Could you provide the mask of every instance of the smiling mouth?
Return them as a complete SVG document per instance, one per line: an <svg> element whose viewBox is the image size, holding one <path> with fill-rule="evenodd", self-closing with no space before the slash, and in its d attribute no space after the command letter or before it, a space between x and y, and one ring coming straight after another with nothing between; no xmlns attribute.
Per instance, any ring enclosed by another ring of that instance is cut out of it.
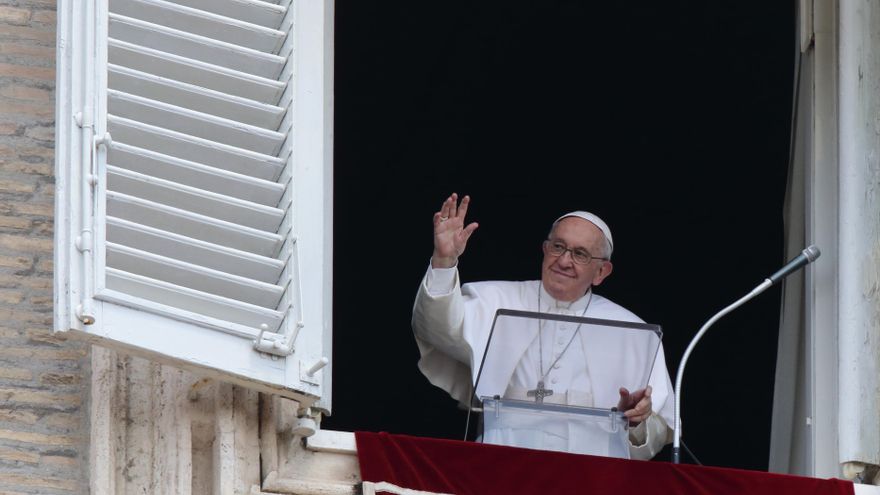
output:
<svg viewBox="0 0 880 495"><path fill-rule="evenodd" d="M550 271L556 275L568 278L574 278L574 276L575 275L564 272L559 271L555 269L551 268Z"/></svg>

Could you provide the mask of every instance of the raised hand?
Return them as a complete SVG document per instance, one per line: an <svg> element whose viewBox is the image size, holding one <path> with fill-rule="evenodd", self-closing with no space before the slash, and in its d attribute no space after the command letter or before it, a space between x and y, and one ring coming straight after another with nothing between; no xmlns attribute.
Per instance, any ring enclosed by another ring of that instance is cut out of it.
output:
<svg viewBox="0 0 880 495"><path fill-rule="evenodd" d="M450 268L456 266L458 258L464 252L469 238L479 225L475 221L465 226L465 218L470 200L469 196L464 196L459 205L457 193L452 193L444 202L439 211L433 215L434 235L434 249L431 262L433 268Z"/></svg>
<svg viewBox="0 0 880 495"><path fill-rule="evenodd" d="M618 405L618 410L622 411L628 419L631 426L635 426L644 421L652 414L652 402L651 397L652 389L649 385L647 388L638 390L631 393L625 388L621 387L619 390L620 398Z"/></svg>

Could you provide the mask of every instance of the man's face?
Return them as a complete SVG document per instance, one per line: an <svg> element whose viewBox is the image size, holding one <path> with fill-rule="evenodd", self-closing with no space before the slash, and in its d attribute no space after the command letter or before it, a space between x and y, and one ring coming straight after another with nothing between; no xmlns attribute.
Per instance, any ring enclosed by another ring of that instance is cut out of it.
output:
<svg viewBox="0 0 880 495"><path fill-rule="evenodd" d="M593 258L588 264L579 264L574 261L570 252L565 252L561 255L555 256L549 252L545 242L542 266L542 282L546 291L558 301L573 301L583 296L591 286L598 285L611 273L612 267L611 262ZM577 217L567 217L560 221L550 234L550 242L560 242L570 249L585 249L594 256L603 256L605 239L600 229L590 222Z"/></svg>

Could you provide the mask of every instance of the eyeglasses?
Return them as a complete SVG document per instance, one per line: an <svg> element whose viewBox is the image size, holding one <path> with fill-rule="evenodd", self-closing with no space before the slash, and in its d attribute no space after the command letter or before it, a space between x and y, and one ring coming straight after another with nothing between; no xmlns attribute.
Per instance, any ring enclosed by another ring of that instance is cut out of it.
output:
<svg viewBox="0 0 880 495"><path fill-rule="evenodd" d="M555 257L563 256L567 252L569 252L573 261L578 264L584 265L588 264L594 259L605 261L609 258L593 257L590 252L583 248L568 248L562 241L549 240L545 240L544 243L545 248L549 254Z"/></svg>

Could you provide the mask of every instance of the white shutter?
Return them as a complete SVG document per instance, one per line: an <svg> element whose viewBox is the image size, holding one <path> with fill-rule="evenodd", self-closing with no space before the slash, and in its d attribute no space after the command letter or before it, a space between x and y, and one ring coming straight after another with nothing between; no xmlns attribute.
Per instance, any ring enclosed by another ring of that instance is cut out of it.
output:
<svg viewBox="0 0 880 495"><path fill-rule="evenodd" d="M56 165L56 330L76 332L104 345L120 346L165 362L222 375L225 379L287 396L329 410L330 367L323 367L331 353L332 169L332 0L63 0L59 2L59 39Z"/></svg>

